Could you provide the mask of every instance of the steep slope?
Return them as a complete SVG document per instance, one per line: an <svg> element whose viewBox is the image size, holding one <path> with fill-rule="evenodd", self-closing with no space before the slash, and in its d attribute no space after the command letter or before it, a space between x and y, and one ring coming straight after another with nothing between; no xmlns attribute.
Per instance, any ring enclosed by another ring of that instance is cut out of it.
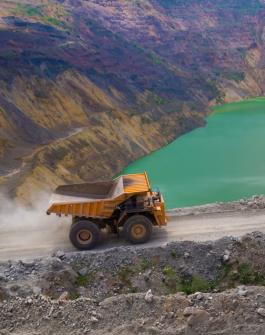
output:
<svg viewBox="0 0 265 335"><path fill-rule="evenodd" d="M208 112L209 105L264 94L265 2L256 0L215 1L197 0L182 1L164 0L113 1L101 0L82 1L14 0L0 2L0 148L1 162L0 167L2 186L14 195L24 198L33 190L50 189L59 183L107 178L113 175L134 159L166 144L181 134L204 124L203 118Z"/></svg>

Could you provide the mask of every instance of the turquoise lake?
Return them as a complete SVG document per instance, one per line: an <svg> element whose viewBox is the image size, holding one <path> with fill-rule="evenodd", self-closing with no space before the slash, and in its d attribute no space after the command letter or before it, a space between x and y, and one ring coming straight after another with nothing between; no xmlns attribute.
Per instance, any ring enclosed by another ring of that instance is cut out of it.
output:
<svg viewBox="0 0 265 335"><path fill-rule="evenodd" d="M229 201L251 196L255 194L265 194L265 98L257 98L215 107L212 114L207 118L207 125L203 128L199 128L180 137L167 146L136 161L124 169L122 173L133 173L147 171L153 187L158 187L163 194L168 209L178 207L197 205L219 201Z"/></svg>

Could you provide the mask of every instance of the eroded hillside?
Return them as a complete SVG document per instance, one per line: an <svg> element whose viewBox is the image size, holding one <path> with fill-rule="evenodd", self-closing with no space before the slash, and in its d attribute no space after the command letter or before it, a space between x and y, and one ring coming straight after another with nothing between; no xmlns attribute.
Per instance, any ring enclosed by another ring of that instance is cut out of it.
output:
<svg viewBox="0 0 265 335"><path fill-rule="evenodd" d="M177 1L167 0L109 1L105 0L77 1L28 0L24 1L0 1L0 147L1 162L0 168L2 185L14 195L24 198L33 190L50 189L59 183L107 178L113 175L134 159L166 144L181 134L203 124L209 105L264 94L265 19L265 2L256 0L212 1L202 0Z"/></svg>

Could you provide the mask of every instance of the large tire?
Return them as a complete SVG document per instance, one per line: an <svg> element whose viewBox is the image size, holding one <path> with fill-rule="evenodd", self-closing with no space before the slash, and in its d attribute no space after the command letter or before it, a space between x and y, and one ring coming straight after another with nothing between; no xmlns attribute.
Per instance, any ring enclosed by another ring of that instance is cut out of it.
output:
<svg viewBox="0 0 265 335"><path fill-rule="evenodd" d="M79 221L81 221L81 218L77 216L76 216L72 218L72 226L75 224Z"/></svg>
<svg viewBox="0 0 265 335"><path fill-rule="evenodd" d="M90 221L86 220L81 220L76 222L71 226L69 237L72 243L77 249L84 250L89 250L95 247L99 241L100 235L100 230L98 226L94 223Z"/></svg>
<svg viewBox="0 0 265 335"><path fill-rule="evenodd" d="M138 244L145 243L151 238L153 225L151 220L145 216L143 215L133 215L127 219L124 225L124 229L125 235L126 240L134 244Z"/></svg>

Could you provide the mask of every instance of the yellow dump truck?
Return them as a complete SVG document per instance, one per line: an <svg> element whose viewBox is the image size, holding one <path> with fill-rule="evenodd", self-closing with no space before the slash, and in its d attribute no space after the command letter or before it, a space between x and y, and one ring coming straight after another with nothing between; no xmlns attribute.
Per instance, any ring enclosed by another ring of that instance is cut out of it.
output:
<svg viewBox="0 0 265 335"><path fill-rule="evenodd" d="M150 239L153 226L165 226L166 222L165 207L163 198L160 192L153 192L146 173L132 174L121 176L109 182L101 182L59 186L52 195L49 208L47 214L54 213L58 215L72 216L72 225L70 231L70 239L75 248L88 250L96 246L99 241L100 235L100 230L109 227L113 233L118 233L122 228L126 239L132 243L145 243Z"/></svg>

